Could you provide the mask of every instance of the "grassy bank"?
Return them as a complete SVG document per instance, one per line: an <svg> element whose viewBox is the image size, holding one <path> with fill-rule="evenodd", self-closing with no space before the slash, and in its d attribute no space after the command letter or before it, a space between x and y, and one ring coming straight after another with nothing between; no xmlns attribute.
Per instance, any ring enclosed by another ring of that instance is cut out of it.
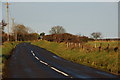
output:
<svg viewBox="0 0 120 80"><path fill-rule="evenodd" d="M106 47L108 43L110 44L110 50L109 52L104 50L100 52L98 50L90 51L92 52L87 52L87 50L86 49L76 48L72 49L66 46L66 45L67 44L63 43L50 42L42 40L37 42L32 42L32 44L39 46L48 50L63 58L74 62L77 63L85 65L99 69L105 71L115 74L118 74L118 52L115 52L113 49L115 48L112 48L118 46L118 42L115 41L111 42L100 42L101 41L95 42L90 42L83 44L85 45L94 46L95 43L97 47L98 47L100 43L104 44L103 45L103 49L104 48Z"/></svg>
<svg viewBox="0 0 120 80"><path fill-rule="evenodd" d="M2 57L2 59L3 61L7 59L9 55L10 56L11 55L11 51L14 49L17 44L22 43L20 42L4 42L3 45L0 46L0 48L2 48L0 51L1 53L0 54Z"/></svg>

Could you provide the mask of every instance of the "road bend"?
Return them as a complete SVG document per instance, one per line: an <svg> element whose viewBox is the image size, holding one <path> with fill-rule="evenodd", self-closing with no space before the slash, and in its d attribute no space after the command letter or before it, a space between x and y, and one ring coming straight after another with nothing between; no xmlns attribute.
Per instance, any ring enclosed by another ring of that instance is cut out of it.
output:
<svg viewBox="0 0 120 80"><path fill-rule="evenodd" d="M70 61L64 59L43 48L41 48L37 46L33 45L29 43L20 43L22 44L18 44L13 52L12 56L9 59L7 65L7 78L79 78L83 79L94 78L118 78L118 76L102 71L86 66L79 64L74 63Z"/></svg>

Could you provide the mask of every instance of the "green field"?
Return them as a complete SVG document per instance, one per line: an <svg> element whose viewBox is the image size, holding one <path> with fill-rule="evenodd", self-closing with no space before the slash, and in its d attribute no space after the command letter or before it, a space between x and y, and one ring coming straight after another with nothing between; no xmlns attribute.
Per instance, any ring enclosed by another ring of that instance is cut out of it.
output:
<svg viewBox="0 0 120 80"><path fill-rule="evenodd" d="M49 41L40 40L42 41L35 42L31 42L35 45L39 46L48 50L63 58L71 61L77 63L85 65L99 69L105 71L115 74L118 74L118 51L116 52L114 51L114 47L118 46L118 42L116 41L104 42L106 41L93 41L83 44L84 46L84 48L82 49L78 47L75 48L67 47L65 43L47 42ZM99 52L97 48L90 51L91 52L87 51L87 48L91 49L96 43L96 45L98 48L101 42L102 43L102 47L103 49ZM106 46L107 48L108 43L110 44L110 48L109 53L107 50L103 50ZM120 61L120 58L119 59Z"/></svg>

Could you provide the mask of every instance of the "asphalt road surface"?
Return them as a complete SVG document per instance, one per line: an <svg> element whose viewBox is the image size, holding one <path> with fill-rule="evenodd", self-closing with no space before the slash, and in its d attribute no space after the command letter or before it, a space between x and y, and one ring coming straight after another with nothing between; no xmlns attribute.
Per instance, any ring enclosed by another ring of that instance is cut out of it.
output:
<svg viewBox="0 0 120 80"><path fill-rule="evenodd" d="M118 76L102 71L92 68L82 65L71 62L59 57L59 56L56 55L45 49L32 45L28 43L22 43L18 45L17 45L14 51L13 52L12 56L9 58L7 66L7 70L8 78L79 78L83 79L92 78L117 78Z"/></svg>

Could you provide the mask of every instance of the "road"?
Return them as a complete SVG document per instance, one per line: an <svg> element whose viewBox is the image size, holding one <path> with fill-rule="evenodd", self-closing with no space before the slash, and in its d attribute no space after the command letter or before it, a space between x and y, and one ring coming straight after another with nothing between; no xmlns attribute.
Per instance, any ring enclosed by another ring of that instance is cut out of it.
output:
<svg viewBox="0 0 120 80"><path fill-rule="evenodd" d="M117 76L109 73L92 68L82 65L74 63L70 61L68 61L54 54L47 50L36 46L29 43L22 43L18 45L17 45L14 51L13 52L12 56L9 58L7 66L7 72L8 78L79 78L83 79L92 78L117 78Z"/></svg>

